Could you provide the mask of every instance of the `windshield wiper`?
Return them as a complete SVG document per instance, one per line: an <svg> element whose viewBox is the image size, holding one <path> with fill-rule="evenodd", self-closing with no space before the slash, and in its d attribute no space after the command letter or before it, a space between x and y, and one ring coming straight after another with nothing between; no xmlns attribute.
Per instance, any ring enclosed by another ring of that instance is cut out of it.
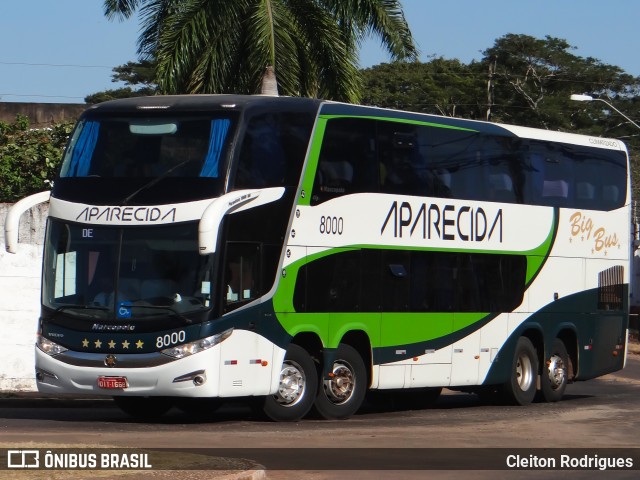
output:
<svg viewBox="0 0 640 480"><path fill-rule="evenodd" d="M96 310L108 312L110 309L106 307L102 306L84 305L63 305L55 309L56 314L60 313L66 310ZM82 316L89 317L93 317L95 316L83 314ZM78 314L81 312L75 312Z"/></svg>
<svg viewBox="0 0 640 480"><path fill-rule="evenodd" d="M175 165L167 170L157 177L153 179L136 190L125 198L120 202L121 206L126 206L130 200L146 189L150 188L168 176L174 171L183 166L197 160L192 158L183 161Z"/></svg>
<svg viewBox="0 0 640 480"><path fill-rule="evenodd" d="M181 320L185 325L189 325L193 323L193 321L179 313L170 307L166 306L146 305L123 305L122 308L128 308L126 309L135 308L139 308L161 310L170 312L172 316Z"/></svg>

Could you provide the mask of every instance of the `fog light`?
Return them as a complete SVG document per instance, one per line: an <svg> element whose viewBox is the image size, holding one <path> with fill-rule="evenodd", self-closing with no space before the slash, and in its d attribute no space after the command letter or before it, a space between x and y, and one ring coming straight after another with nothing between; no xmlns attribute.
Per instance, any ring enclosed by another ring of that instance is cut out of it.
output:
<svg viewBox="0 0 640 480"><path fill-rule="evenodd" d="M39 368L36 368L36 372L35 376L37 381L41 382L45 381L46 378L58 379L57 375L55 375L55 374Z"/></svg>
<svg viewBox="0 0 640 480"><path fill-rule="evenodd" d="M199 386L206 382L206 374L205 370L199 370L175 378L172 383L178 383L182 382L193 381L194 385Z"/></svg>

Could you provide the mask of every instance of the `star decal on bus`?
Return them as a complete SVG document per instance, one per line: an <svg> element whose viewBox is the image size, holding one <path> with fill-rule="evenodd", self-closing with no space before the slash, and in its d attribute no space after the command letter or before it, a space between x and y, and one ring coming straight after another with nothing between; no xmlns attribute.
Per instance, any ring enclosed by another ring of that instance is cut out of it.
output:
<svg viewBox="0 0 640 480"><path fill-rule="evenodd" d="M129 348L130 342L129 342L126 340L122 342L122 348L127 349Z"/></svg>

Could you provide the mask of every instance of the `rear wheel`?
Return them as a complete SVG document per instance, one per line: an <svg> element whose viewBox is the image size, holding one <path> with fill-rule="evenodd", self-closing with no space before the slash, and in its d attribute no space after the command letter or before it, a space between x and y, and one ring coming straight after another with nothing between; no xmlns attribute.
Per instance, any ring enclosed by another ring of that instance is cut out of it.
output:
<svg viewBox="0 0 640 480"><path fill-rule="evenodd" d="M301 346L290 344L281 369L278 390L275 395L265 396L263 408L264 413L271 419L275 421L297 421L304 417L312 408L317 389L317 372L315 364L307 352Z"/></svg>
<svg viewBox="0 0 640 480"><path fill-rule="evenodd" d="M154 420L159 418L171 409L173 405L172 400L167 397L137 397L117 396L112 398L117 406L124 412L132 417L144 420Z"/></svg>
<svg viewBox="0 0 640 480"><path fill-rule="evenodd" d="M329 373L329 379L321 382L315 402L315 409L320 416L326 419L345 419L355 414L362 404L367 390L367 377L364 363L359 353L351 346L344 344L340 344L337 351L336 358Z"/></svg>
<svg viewBox="0 0 640 480"><path fill-rule="evenodd" d="M565 345L561 340L556 338L553 343L549 358L547 359L546 364L542 366L541 377L541 389L542 399L547 402L556 402L561 400L567 385L568 377L568 354Z"/></svg>
<svg viewBox="0 0 640 480"><path fill-rule="evenodd" d="M536 394L536 389L538 369L538 359L536 349L530 340L525 337L520 337L518 341L512 362L510 378L503 386L503 391L508 402L517 405L526 405L532 402Z"/></svg>

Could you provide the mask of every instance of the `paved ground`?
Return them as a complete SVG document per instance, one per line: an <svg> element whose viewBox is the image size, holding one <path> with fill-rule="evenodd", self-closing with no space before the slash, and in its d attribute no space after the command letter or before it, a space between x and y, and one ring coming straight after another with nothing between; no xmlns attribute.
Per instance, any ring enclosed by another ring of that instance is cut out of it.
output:
<svg viewBox="0 0 640 480"><path fill-rule="evenodd" d="M176 410L160 422L152 423L129 420L110 401L67 398L38 398L37 394L23 395L0 399L0 448L80 446L142 448L251 448L278 447L277 455L299 456L300 448L307 448L320 459L332 452L328 460L349 462L349 448L357 447L376 452L386 451L373 449L437 447L461 448L496 447L501 448L616 447L628 449L637 446L640 427L640 355L631 352L625 370L591 381L569 385L564 401L554 404L535 404L525 408L484 405L476 396L447 391L434 407L419 410L381 409L365 405L364 410L349 421L331 422L308 420L292 424L278 424L255 419L247 408L230 406L208 419L190 419ZM177 472L170 470L139 473L93 472L90 478L162 479L179 477L184 480L210 478L291 480L299 478L324 480L347 477L351 480L370 478L458 478L471 472L441 472L330 470L252 470L255 464L222 458L223 465L214 470ZM0 477L28 480L53 478L47 470L16 474L0 470ZM544 472L500 472L500 478L532 478L531 474ZM61 480L87 478L80 472L57 472L55 478ZM562 472L563 478L583 478L594 472ZM473 472L473 478L494 478L495 472ZM609 478L635 478L627 472L610 472ZM629 351L640 352L639 344L633 344ZM195 461L184 454L179 461ZM342 452L330 451L330 447L342 449Z"/></svg>

